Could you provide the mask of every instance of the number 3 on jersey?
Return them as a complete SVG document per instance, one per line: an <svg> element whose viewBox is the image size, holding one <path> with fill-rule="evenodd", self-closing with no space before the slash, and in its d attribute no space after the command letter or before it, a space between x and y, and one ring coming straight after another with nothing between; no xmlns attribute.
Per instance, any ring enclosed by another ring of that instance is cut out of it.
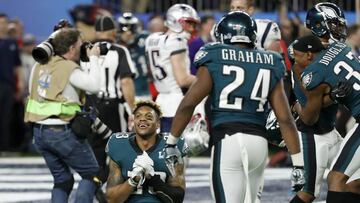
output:
<svg viewBox="0 0 360 203"><path fill-rule="evenodd" d="M245 73L244 69L238 66L233 66L223 65L223 75L229 75L233 72L235 72L235 80L230 83L222 89L220 96L219 103L219 107L221 108L241 110L242 108L243 98L235 97L234 103L229 103L229 95L236 89L244 83ZM267 69L259 69L259 71L253 88L251 94L250 99L252 100L259 101L259 105L256 111L259 112L263 112L264 110L263 106L267 100L269 90L270 82L270 76L271 72ZM259 94L260 92L260 96L258 96Z"/></svg>

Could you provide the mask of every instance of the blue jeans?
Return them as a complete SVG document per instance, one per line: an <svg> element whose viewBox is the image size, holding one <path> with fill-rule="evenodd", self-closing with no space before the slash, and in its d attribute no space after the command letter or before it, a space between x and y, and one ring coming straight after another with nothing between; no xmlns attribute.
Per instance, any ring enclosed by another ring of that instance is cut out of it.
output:
<svg viewBox="0 0 360 203"><path fill-rule="evenodd" d="M93 177L97 175L99 168L93 152L86 139L81 139L77 138L70 128L67 126L53 128L42 125L38 127L34 127L34 142L37 149L44 158L54 178L54 187L52 191L52 202L68 202L68 198L72 187L73 175L70 170L70 167L76 171L82 178L79 184L75 198L75 202L90 202L92 203L96 188L95 184L92 180Z"/></svg>

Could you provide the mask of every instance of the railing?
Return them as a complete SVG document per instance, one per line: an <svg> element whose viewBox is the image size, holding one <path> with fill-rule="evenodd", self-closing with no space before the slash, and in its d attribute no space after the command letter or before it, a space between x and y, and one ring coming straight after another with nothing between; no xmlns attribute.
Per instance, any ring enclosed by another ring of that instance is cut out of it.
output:
<svg viewBox="0 0 360 203"><path fill-rule="evenodd" d="M110 9L115 13L123 12L125 11L155 13L162 13L166 11L171 5L178 3L184 3L188 4L192 6L198 11L224 11L228 10L231 0L94 0L94 2ZM315 4L319 2L325 2L325 1L313 0L287 0L288 7L289 11L305 11L312 7ZM253 0L256 8L261 11L267 12L271 12L276 11L282 0ZM360 0L326 0L327 2L331 2L337 4L341 8L346 11L355 11L355 2Z"/></svg>

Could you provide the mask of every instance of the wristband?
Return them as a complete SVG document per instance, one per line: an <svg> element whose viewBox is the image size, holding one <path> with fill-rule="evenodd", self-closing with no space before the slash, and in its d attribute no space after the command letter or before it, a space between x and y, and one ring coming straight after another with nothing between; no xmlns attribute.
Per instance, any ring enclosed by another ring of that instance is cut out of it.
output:
<svg viewBox="0 0 360 203"><path fill-rule="evenodd" d="M166 141L166 144L172 145L176 145L179 139L180 138L173 136L170 132Z"/></svg>
<svg viewBox="0 0 360 203"><path fill-rule="evenodd" d="M302 152L298 152L300 153L292 154L291 157L293 165L294 166L304 166L304 161Z"/></svg>
<svg viewBox="0 0 360 203"><path fill-rule="evenodd" d="M134 179L130 178L128 180L128 184L133 187L137 187L138 183L138 181L137 183Z"/></svg>

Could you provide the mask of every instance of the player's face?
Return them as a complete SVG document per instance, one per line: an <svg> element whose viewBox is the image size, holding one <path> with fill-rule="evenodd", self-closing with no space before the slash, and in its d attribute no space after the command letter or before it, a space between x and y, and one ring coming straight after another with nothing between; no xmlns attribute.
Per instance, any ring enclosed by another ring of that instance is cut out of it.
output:
<svg viewBox="0 0 360 203"><path fill-rule="evenodd" d="M299 51L298 51L294 49L294 54L295 62L302 68L304 68L310 64L311 62L312 56L311 58L311 53L307 53Z"/></svg>
<svg viewBox="0 0 360 203"><path fill-rule="evenodd" d="M143 139L147 139L154 135L156 135L156 131L160 124L160 122L158 117L156 113L151 107L147 106L141 106L134 114L134 127L136 134L143 138Z"/></svg>
<svg viewBox="0 0 360 203"><path fill-rule="evenodd" d="M193 21L186 21L183 23L183 27L186 32L190 33L194 33L196 29L197 23Z"/></svg>
<svg viewBox="0 0 360 203"><path fill-rule="evenodd" d="M253 8L252 5L248 5L248 4L247 0L232 0L230 4L230 11L243 11L251 15L252 13Z"/></svg>

